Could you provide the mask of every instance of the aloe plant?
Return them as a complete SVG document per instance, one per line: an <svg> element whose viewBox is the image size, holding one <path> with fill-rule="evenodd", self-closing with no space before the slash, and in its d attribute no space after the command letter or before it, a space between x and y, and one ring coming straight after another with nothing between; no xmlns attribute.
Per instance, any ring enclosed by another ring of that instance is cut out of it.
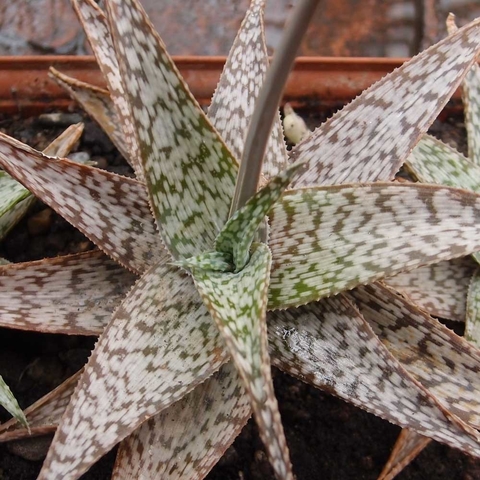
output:
<svg viewBox="0 0 480 480"><path fill-rule="evenodd" d="M469 392L454 398L449 393L464 381L476 388L478 381L471 372L480 365L480 354L385 286L359 287L400 271L468 254L480 248L478 221L480 196L446 187L381 183L341 184L347 182L390 180L463 78L480 49L480 22L473 23L420 55L364 93L296 147L289 159L297 161L290 168L277 119L266 155L264 172L270 181L228 219L247 126L267 65L262 26L263 2L254 0L233 46L207 118L196 104L140 6L134 1L107 1L107 20L92 1L75 2L108 83L109 93L96 103L127 155L143 183L64 160L52 160L6 136L0 137L0 163L12 175L82 231L110 257L140 276L108 322L109 306L87 305L85 319L79 311L77 286L86 280L69 281L62 292L65 302L52 329L98 333L107 322L57 430L40 478L77 478L116 443L133 434L122 443L114 476L122 478L155 472L158 476L202 477L215 463L254 410L274 470L279 478L291 478L289 459L270 379L266 321L267 315L272 363L385 418L478 456L478 398ZM36 313L48 307L47 283L38 281L49 272L60 289L60 273L89 272L87 294L92 299L98 279L104 292L120 293L108 271L111 261L93 252L86 267L79 256L6 269L6 288L28 278L40 287L35 294ZM438 358L449 358L449 371L442 369L434 386L429 382L433 365L418 349L419 342L431 344L436 367ZM29 309L28 294L19 310L9 309L12 325L21 315L33 328L35 313ZM269 221L268 243L256 240L255 231L267 212ZM76 91L88 97L95 91L76 83ZM292 177L294 188L280 194ZM392 353L379 339L387 336ZM175 430L164 429L175 418ZM132 279L121 287L127 292Z"/></svg>

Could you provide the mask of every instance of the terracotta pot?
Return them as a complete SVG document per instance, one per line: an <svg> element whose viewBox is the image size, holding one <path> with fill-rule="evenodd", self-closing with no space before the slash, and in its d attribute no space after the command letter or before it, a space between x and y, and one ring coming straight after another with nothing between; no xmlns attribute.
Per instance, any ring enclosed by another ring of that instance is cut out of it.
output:
<svg viewBox="0 0 480 480"><path fill-rule="evenodd" d="M0 57L0 111L28 115L47 110L69 109L73 103L65 92L48 77L48 67L54 66L63 73L99 86L104 85L102 76L93 57L55 56L26 56L24 57ZM373 83L403 63L406 59L313 57L301 57L297 61L286 88L283 100L292 102L296 106L316 104L329 105L348 102ZM177 65L198 101L204 105L208 105L212 96L225 62L225 57L183 57L173 57Z"/></svg>

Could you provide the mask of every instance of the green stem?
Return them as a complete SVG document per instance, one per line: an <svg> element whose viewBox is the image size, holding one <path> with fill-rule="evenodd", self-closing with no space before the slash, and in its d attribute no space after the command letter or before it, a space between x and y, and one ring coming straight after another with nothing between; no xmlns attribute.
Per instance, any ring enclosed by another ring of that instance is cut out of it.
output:
<svg viewBox="0 0 480 480"><path fill-rule="evenodd" d="M271 65L268 71L254 110L246 139L235 190L230 211L230 216L238 209L242 207L257 191L265 152L267 144L281 97L298 49L310 21L319 2L318 0L301 0L295 9L283 35L280 44L274 54Z"/></svg>

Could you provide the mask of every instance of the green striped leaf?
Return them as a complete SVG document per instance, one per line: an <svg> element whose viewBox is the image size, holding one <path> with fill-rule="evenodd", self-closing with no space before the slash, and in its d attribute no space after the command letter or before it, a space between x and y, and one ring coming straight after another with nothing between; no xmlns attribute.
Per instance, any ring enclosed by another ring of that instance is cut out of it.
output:
<svg viewBox="0 0 480 480"><path fill-rule="evenodd" d="M43 397L38 400L24 411L25 416L28 422L28 428L15 419L9 421L0 425L0 442L5 442L24 438L32 436L50 434L54 432L68 404L82 372L81 370Z"/></svg>
<svg viewBox="0 0 480 480"><path fill-rule="evenodd" d="M250 254L250 248L256 232L265 216L272 206L280 197L294 176L303 165L299 162L275 177L264 187L251 198L241 209L237 210L225 225L216 240L215 245L216 250L229 255L233 258L233 262L235 266L235 272L241 271L248 262Z"/></svg>
<svg viewBox="0 0 480 480"><path fill-rule="evenodd" d="M372 185L323 187L286 192L270 213L271 227L269 244L273 258L268 308L283 308L299 305L403 271L468 254L480 248L480 197L471 192L430 185L377 183Z"/></svg>
<svg viewBox="0 0 480 480"><path fill-rule="evenodd" d="M212 249L217 234L227 220L234 189L237 166L235 160L185 85L158 35L154 30L140 6L130 0L122 1L111 0L108 4L110 25L125 90L130 106L141 155L151 206L164 241L175 258L186 258Z"/></svg>
<svg viewBox="0 0 480 480"><path fill-rule="evenodd" d="M249 262L241 272L235 273L206 272L202 270L193 270L193 278L201 296L220 330L251 400L252 408L259 428L260 434L269 456L271 464L278 478L284 479L293 478L287 446L273 389L267 345L266 313L267 295L271 256L268 247L263 244L254 244L252 255Z"/></svg>
<svg viewBox="0 0 480 480"><path fill-rule="evenodd" d="M468 290L465 321L465 330L464 335L467 340L478 348L480 347L480 271L477 269L471 278Z"/></svg>
<svg viewBox="0 0 480 480"><path fill-rule="evenodd" d="M20 407L15 397L8 386L0 375L0 405L4 407L9 413L25 427L28 428L28 423L24 413Z"/></svg>
<svg viewBox="0 0 480 480"><path fill-rule="evenodd" d="M437 139L426 134L412 152L408 158L405 165L407 169L412 175L417 180L424 183L431 183L467 189L474 191L480 191L480 167L476 165L470 160L466 158L460 153Z"/></svg>

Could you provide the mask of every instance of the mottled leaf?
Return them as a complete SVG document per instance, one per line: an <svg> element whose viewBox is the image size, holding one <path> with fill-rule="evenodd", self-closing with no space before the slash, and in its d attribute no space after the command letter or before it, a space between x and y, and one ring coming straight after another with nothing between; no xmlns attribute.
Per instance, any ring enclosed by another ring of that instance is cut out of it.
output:
<svg viewBox="0 0 480 480"><path fill-rule="evenodd" d="M119 123L115 108L111 99L109 92L103 89L80 81L74 78L68 76L51 67L48 75L55 80L60 86L66 90L69 94L100 126L126 160L130 162L130 154L127 148L125 137Z"/></svg>
<svg viewBox="0 0 480 480"><path fill-rule="evenodd" d="M0 239L3 239L7 234L24 216L30 207L36 201L30 192L6 173L0 170ZM79 139L83 131L83 124L79 123L68 128L48 145L44 151L44 155L55 156L65 156L70 152L74 145Z"/></svg>
<svg viewBox="0 0 480 480"><path fill-rule="evenodd" d="M189 257L212 249L215 238L227 219L235 182L237 167L234 159L182 80L173 62L165 50L163 43L139 5L131 0L112 1L107 4L110 24L124 86L130 105L141 154L151 205L165 243L175 257Z"/></svg>
<svg viewBox="0 0 480 480"><path fill-rule="evenodd" d="M26 409L24 412L29 424L30 432L18 422L14 419L0 425L0 442L10 441L32 436L36 436L54 432L68 404L82 372L81 370L60 385Z"/></svg>
<svg viewBox="0 0 480 480"><path fill-rule="evenodd" d="M464 321L466 301L469 283L476 267L474 262L468 257L441 262L416 269L409 272L404 272L384 280L385 283L406 295L412 303L425 310L431 315L457 321Z"/></svg>
<svg viewBox="0 0 480 480"><path fill-rule="evenodd" d="M235 272L241 271L247 263L250 255L250 248L256 232L265 216L272 206L280 197L294 176L304 166L300 163L297 163L276 176L264 187L259 191L241 208L235 212L233 216L229 219L221 231L215 242L215 247L217 251L226 253L232 256L235 267Z"/></svg>
<svg viewBox="0 0 480 480"><path fill-rule="evenodd" d="M0 405L6 409L10 414L24 426L27 427L28 423L24 413L20 407L15 397L8 386L0 375Z"/></svg>
<svg viewBox="0 0 480 480"><path fill-rule="evenodd" d="M431 440L409 429L403 429L400 434L396 442L392 452L380 475L377 480L392 480L429 444Z"/></svg>
<svg viewBox="0 0 480 480"><path fill-rule="evenodd" d="M468 151L468 156L471 161L480 166L480 68L478 63L474 63L471 67L466 75L462 84L462 96L464 108L465 122L465 126L467 131ZM454 34L458 30L455 24L454 15L450 14L447 20L447 27L450 34Z"/></svg>
<svg viewBox="0 0 480 480"><path fill-rule="evenodd" d="M372 328L375 333L408 372L425 387L453 414L475 428L480 427L480 379L478 375L480 368L480 352L439 322L418 309L392 290L376 284L356 288L348 294L355 299L360 311Z"/></svg>
<svg viewBox="0 0 480 480"><path fill-rule="evenodd" d="M296 191L287 191L270 212L271 229L269 243L273 256L269 303L269 308L284 308L309 302L361 284L370 283L380 278L440 261L463 256L480 248L480 197L471 192L430 185L377 183L369 185L321 187Z"/></svg>
<svg viewBox="0 0 480 480"><path fill-rule="evenodd" d="M252 0L250 7L247 12L230 51L222 74L208 111L208 117L222 137L234 156L239 160L242 156L245 139L252 114L269 65L264 30L264 0ZM288 161L284 142L282 129L279 116L276 116L266 151L263 166L263 173L267 178L271 178L286 168Z"/></svg>
<svg viewBox="0 0 480 480"><path fill-rule="evenodd" d="M81 231L112 258L133 271L142 272L149 266L155 256L164 255L164 251L152 220L144 192L144 186L135 180L66 160L46 157L33 149L5 135L0 134L0 165L33 193Z"/></svg>
<svg viewBox="0 0 480 480"><path fill-rule="evenodd" d="M202 479L217 462L239 433L251 414L250 402L232 363L228 363L189 394L158 415L146 422L120 445L112 480L141 479L145 480L152 479Z"/></svg>
<svg viewBox="0 0 480 480"><path fill-rule="evenodd" d="M92 251L84 253L4 266L0 266L0 326L4 327L51 333L61 333L82 335L99 335L109 321L114 310L136 280L133 275L99 251Z"/></svg>
<svg viewBox="0 0 480 480"><path fill-rule="evenodd" d="M268 453L272 466L278 479L293 478L286 441L275 395L273 389L267 343L266 312L268 284L271 256L268 246L256 242L249 262L242 271L235 273L207 272L200 270L193 270L193 276L199 292L222 334L234 362L248 392L261 437Z"/></svg>
<svg viewBox="0 0 480 480"><path fill-rule="evenodd" d="M114 315L98 342L55 436L39 479L61 478L65 480L77 478L99 458L148 419L181 398L217 370L228 358L217 329L196 291L190 277L182 273L176 268L160 264L154 266L141 277Z"/></svg>
<svg viewBox="0 0 480 480"><path fill-rule="evenodd" d="M342 294L292 310L272 312L268 316L269 330L269 343L273 365L305 381L330 392L367 411L404 427L409 427L420 433L479 457L478 432L471 428L443 407L420 383L416 381L388 351L362 316Z"/></svg>
<svg viewBox="0 0 480 480"><path fill-rule="evenodd" d="M94 0L71 0L77 13L107 84L109 93L114 106L119 123L118 127L123 133L123 139L127 154L124 156L134 168L138 179L144 181L140 160L139 148L129 107L122 84L118 65L108 24L104 14Z"/></svg>
<svg viewBox="0 0 480 480"><path fill-rule="evenodd" d="M477 347L480 347L480 271L477 269L473 276L472 275L468 291L465 324L465 330L464 335L466 339Z"/></svg>
<svg viewBox="0 0 480 480"><path fill-rule="evenodd" d="M309 163L309 169L294 182L295 187L317 184L336 184L357 181L363 182L368 181L391 180L420 138L426 131L460 83L463 77L475 60L480 47L480 18L420 54L372 86L320 127L292 151L292 159L301 159Z"/></svg>
<svg viewBox="0 0 480 480"><path fill-rule="evenodd" d="M474 191L480 192L480 168L454 149L433 137L425 135L412 152L408 158L405 165L407 169L413 176L417 180L424 183L432 183L455 187L463 188Z"/></svg>

